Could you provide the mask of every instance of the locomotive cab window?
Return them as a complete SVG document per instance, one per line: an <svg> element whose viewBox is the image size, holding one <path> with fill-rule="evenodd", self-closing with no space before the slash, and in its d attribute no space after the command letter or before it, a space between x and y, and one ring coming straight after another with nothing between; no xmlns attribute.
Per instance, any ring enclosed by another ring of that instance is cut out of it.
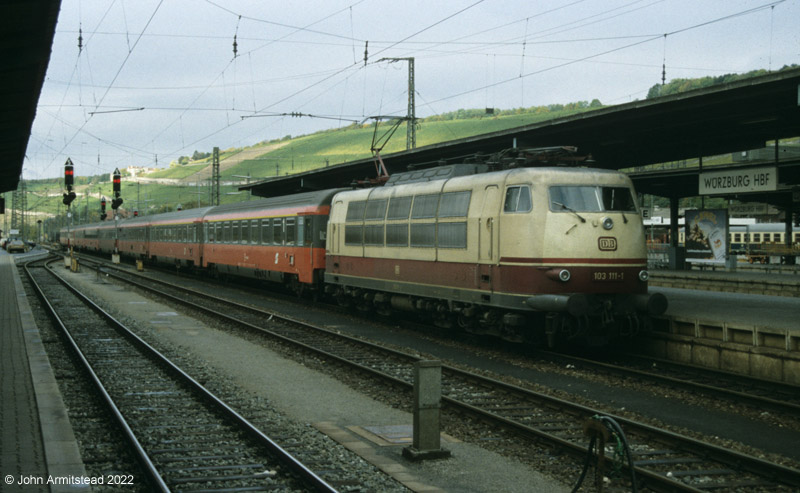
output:
<svg viewBox="0 0 800 493"><path fill-rule="evenodd" d="M636 212L635 202L630 189L626 187L600 186L553 186L549 188L550 206L551 211L594 212L614 211L619 212Z"/></svg>
<svg viewBox="0 0 800 493"><path fill-rule="evenodd" d="M532 208L532 202L530 190L529 186L513 186L507 188L504 205L504 213L521 213L530 212Z"/></svg>

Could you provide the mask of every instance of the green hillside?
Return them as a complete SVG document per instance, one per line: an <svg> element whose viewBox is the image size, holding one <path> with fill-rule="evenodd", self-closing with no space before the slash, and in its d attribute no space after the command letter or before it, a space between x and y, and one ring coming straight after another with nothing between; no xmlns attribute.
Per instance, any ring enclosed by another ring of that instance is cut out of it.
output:
<svg viewBox="0 0 800 493"><path fill-rule="evenodd" d="M223 179L233 179L234 175L251 176L257 179L302 172L370 157L374 125L352 125L345 128L321 132L289 140L284 146L250 159L245 159L230 167L225 168L225 157L221 157L222 170L221 175ZM532 111L520 114L501 114L497 116L474 117L462 119L424 119L418 125L416 135L418 147L516 127L562 117L600 107L599 102L594 108L582 102L573 108L554 111ZM402 123L381 152L385 154L403 151L406 147L406 126ZM390 123L382 122L378 129L379 137L390 128ZM165 172L152 177L179 177L178 173L168 176ZM192 180L194 175L185 175L186 180ZM235 158L235 154L230 153L230 159Z"/></svg>

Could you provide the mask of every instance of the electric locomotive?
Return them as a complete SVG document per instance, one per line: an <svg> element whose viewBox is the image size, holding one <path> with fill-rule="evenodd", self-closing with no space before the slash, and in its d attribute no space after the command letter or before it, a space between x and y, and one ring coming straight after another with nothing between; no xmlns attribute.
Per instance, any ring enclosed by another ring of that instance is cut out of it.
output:
<svg viewBox="0 0 800 493"><path fill-rule="evenodd" d="M569 167L518 168L480 173L479 165L455 165L394 176L384 187L340 192L333 199L328 227L326 289L344 304L386 313L399 310L424 314L443 327L458 326L473 333L490 334L514 341L555 344L562 341L601 345L616 337L632 335L647 324L648 317L666 311L664 295L647 293L646 249L644 231L631 181L623 172Z"/></svg>

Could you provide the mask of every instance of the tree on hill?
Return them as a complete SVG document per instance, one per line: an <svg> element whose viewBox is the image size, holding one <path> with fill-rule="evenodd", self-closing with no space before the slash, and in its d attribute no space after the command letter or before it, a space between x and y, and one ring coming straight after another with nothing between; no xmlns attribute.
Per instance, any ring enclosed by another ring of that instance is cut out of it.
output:
<svg viewBox="0 0 800 493"><path fill-rule="evenodd" d="M687 91L709 87L728 83L740 80L768 74L768 70L760 69L741 74L726 74L713 77L709 76L705 77L690 79L674 79L665 85L657 84L651 87L647 95L647 99L681 93ZM797 64L782 67L780 71L797 67Z"/></svg>

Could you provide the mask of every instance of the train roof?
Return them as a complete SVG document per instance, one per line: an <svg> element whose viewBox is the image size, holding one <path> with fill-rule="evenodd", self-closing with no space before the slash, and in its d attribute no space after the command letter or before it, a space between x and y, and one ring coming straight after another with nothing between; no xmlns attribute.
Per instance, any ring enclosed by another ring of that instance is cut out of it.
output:
<svg viewBox="0 0 800 493"><path fill-rule="evenodd" d="M203 207L201 208L196 208L159 214L144 218L146 223L155 224L185 224L202 218L214 207ZM130 221L135 221L137 218Z"/></svg>
<svg viewBox="0 0 800 493"><path fill-rule="evenodd" d="M345 194L348 200L360 200L367 197L382 198L393 196L397 193L406 195L410 189L414 195L444 191L453 191L459 188L501 183L509 184L536 183L547 182L555 185L576 184L631 185L628 175L615 170L584 167L549 166L545 167L522 167L489 172L459 173L456 166L445 166L440 173L433 172L439 168L423 170L430 173L406 180L397 180L392 186L387 185L380 187L347 190Z"/></svg>
<svg viewBox="0 0 800 493"><path fill-rule="evenodd" d="M225 216L235 216L246 215L250 212L269 210L274 210L291 211L301 209L315 209L326 206L329 206L334 195L339 192L347 189L328 189L328 190L308 192L298 194L246 201L223 205L215 207L206 214L206 217Z"/></svg>
<svg viewBox="0 0 800 493"><path fill-rule="evenodd" d="M786 226L784 223L754 223L756 224L738 225L731 225L730 230L734 232L768 232L781 233L785 232ZM795 232L800 231L800 227L792 225L792 231Z"/></svg>

